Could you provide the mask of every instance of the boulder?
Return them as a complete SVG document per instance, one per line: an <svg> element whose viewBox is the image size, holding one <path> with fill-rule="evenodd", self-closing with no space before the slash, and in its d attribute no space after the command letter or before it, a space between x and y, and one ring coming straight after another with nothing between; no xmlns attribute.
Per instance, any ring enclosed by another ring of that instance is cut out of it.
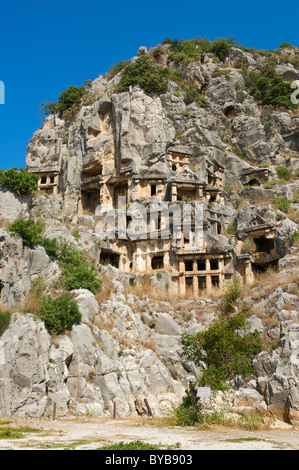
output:
<svg viewBox="0 0 299 470"><path fill-rule="evenodd" d="M72 293L78 305L80 313L82 314L82 320L85 322L93 322L95 316L99 314L99 305L93 293L86 289L73 290Z"/></svg>

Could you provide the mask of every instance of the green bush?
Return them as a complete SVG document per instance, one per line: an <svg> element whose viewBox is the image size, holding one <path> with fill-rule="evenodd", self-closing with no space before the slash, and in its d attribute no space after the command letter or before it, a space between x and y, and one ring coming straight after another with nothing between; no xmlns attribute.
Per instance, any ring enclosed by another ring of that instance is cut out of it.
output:
<svg viewBox="0 0 299 470"><path fill-rule="evenodd" d="M88 289L94 294L101 288L101 281L98 277L94 266L88 263L83 252L82 252L72 245L67 243L64 243L59 246L59 251L57 255L58 262L62 269L62 279L67 290L81 289Z"/></svg>
<svg viewBox="0 0 299 470"><path fill-rule="evenodd" d="M0 338L2 335L8 327L10 323L11 317L11 313L7 311L3 311L0 307Z"/></svg>
<svg viewBox="0 0 299 470"><path fill-rule="evenodd" d="M299 233L297 230L293 232L290 237L292 245L293 244L295 244L298 240L299 242Z"/></svg>
<svg viewBox="0 0 299 470"><path fill-rule="evenodd" d="M58 243L56 239L52 240L41 236L44 229L44 222L38 219L35 223L32 219L26 220L19 219L9 227L9 231L22 237L23 244L32 249L38 245L43 246L47 254L52 261L57 261L62 270L62 280L67 290L71 290L83 288L87 289L94 293L100 289L102 281L98 277L94 265L88 263L84 253L71 244L65 243Z"/></svg>
<svg viewBox="0 0 299 470"><path fill-rule="evenodd" d="M256 330L252 333L247 333L246 328L248 313L246 304L238 305L238 309L236 313L234 307L237 302L240 291L239 287L237 283L232 283L225 295L223 299L223 304L217 316L208 329L195 335L182 334L182 338L183 352L186 359L192 361L198 366L206 365L201 376L198 381L199 386L208 386L215 390L228 390L227 382L238 375L245 378L254 372L252 361L257 354L262 350L262 345L260 335Z"/></svg>
<svg viewBox="0 0 299 470"><path fill-rule="evenodd" d="M186 395L182 398L182 402L178 407L174 409L174 415L176 422L175 424L181 426L193 426L198 423L202 422L204 418L203 409L203 405L196 396L196 391L195 387L193 383L191 383L186 391Z"/></svg>
<svg viewBox="0 0 299 470"><path fill-rule="evenodd" d="M229 38L218 38L210 44L210 52L211 52L222 61L228 56L229 51L235 44L235 38L231 37Z"/></svg>
<svg viewBox="0 0 299 470"><path fill-rule="evenodd" d="M294 194L292 202L298 204L299 202L299 189L295 191Z"/></svg>
<svg viewBox="0 0 299 470"><path fill-rule="evenodd" d="M292 178L292 174L290 170L290 169L287 168L283 166L278 166L277 168L276 166L276 171L279 178L279 179L287 181L291 179Z"/></svg>
<svg viewBox="0 0 299 470"><path fill-rule="evenodd" d="M227 284L226 290L222 297L220 301L220 309L221 313L226 314L228 314L233 311L234 308L237 302L241 296L241 282L239 277L235 276L234 276L231 281Z"/></svg>
<svg viewBox="0 0 299 470"><path fill-rule="evenodd" d="M170 71L167 67L163 68L157 65L149 55L139 57L135 62L130 64L124 68L121 79L115 89L115 92L121 92L128 91L130 86L139 85L145 93L152 94L159 94L167 92L168 88L168 83L167 79L170 75Z"/></svg>
<svg viewBox="0 0 299 470"><path fill-rule="evenodd" d="M129 65L129 61L125 60L127 61L120 61L118 64L114 65L111 66L108 71L105 75L108 80L111 80L116 74L120 72L126 67Z"/></svg>
<svg viewBox="0 0 299 470"><path fill-rule="evenodd" d="M170 51L168 55L167 61L168 63L173 62L177 65L179 66L183 66L188 64L191 60L192 59L183 52L172 52Z"/></svg>
<svg viewBox="0 0 299 470"><path fill-rule="evenodd" d="M143 442L139 440L135 440L135 441L130 442L126 442L120 441L122 442L112 444L108 444L104 446L97 449L98 450L111 451L109 450L126 451L139 451L154 450L158 450L161 448L157 445L151 444Z"/></svg>
<svg viewBox="0 0 299 470"><path fill-rule="evenodd" d="M162 44L169 44L171 53L170 56L170 60L174 60L176 63L185 61L186 62L193 60L201 60L202 56L202 52L210 52L214 54L218 59L223 61L226 58L231 47L235 46L235 38L231 37L229 38L217 38L213 41L201 38L200 40L197 38L190 40L178 40L177 38L173 40L167 38L163 40Z"/></svg>
<svg viewBox="0 0 299 470"><path fill-rule="evenodd" d="M291 101L292 88L290 83L284 81L281 77L277 75L275 70L275 76L272 67L269 65L264 74L255 70L249 71L244 67L242 68L242 72L244 79L246 88L248 89L249 94L253 96L262 106L269 105L275 107L280 107L288 109L294 109L296 106Z"/></svg>
<svg viewBox="0 0 299 470"><path fill-rule="evenodd" d="M32 192L36 191L38 187L37 183L39 178L37 175L29 173L23 169L18 170L16 169L10 169L5 171L1 170L0 173L0 185L9 189L15 193L19 195L28 195L32 194Z"/></svg>
<svg viewBox="0 0 299 470"><path fill-rule="evenodd" d="M40 219L35 222L31 219L25 220L19 219L9 226L9 231L17 235L21 236L24 245L30 248L34 248L40 241L41 237L41 233L43 232L44 228L44 224Z"/></svg>
<svg viewBox="0 0 299 470"><path fill-rule="evenodd" d="M170 45L170 50L168 56L168 62L173 62L178 65L185 65L192 61L201 61L202 57L202 54L194 40L177 40L179 39L172 40L167 38L161 43Z"/></svg>
<svg viewBox="0 0 299 470"><path fill-rule="evenodd" d="M288 213L290 209L290 202L287 197L279 198L275 198L275 197L271 199L271 203L275 205L279 210L285 213Z"/></svg>
<svg viewBox="0 0 299 470"><path fill-rule="evenodd" d="M248 239L243 242L242 251L242 253L246 253L253 254L256 250L256 246L253 240L252 239Z"/></svg>
<svg viewBox="0 0 299 470"><path fill-rule="evenodd" d="M74 86L74 87L71 86L60 94L57 109L59 113L63 115L65 111L69 110L72 106L77 105L79 105L83 96L87 92L85 87L82 85L79 87Z"/></svg>
<svg viewBox="0 0 299 470"><path fill-rule="evenodd" d="M73 108L78 109L82 98L87 92L86 88L82 85L79 87L71 86L66 90L60 93L59 98L57 102L49 102L45 101L39 108L47 115L57 113L63 116Z"/></svg>
<svg viewBox="0 0 299 470"><path fill-rule="evenodd" d="M72 298L67 295L63 295L53 300L49 295L41 298L38 310L37 315L44 322L47 329L51 336L64 333L67 330L71 330L72 326L80 323L82 318L77 303Z"/></svg>
<svg viewBox="0 0 299 470"><path fill-rule="evenodd" d="M200 94L196 86L192 85L189 85L184 87L185 95L184 100L187 105L193 102L195 102L199 107L203 107L204 108L208 106L208 102L204 96Z"/></svg>
<svg viewBox="0 0 299 470"><path fill-rule="evenodd" d="M51 239L44 237L39 240L39 244L44 247L45 250L47 254L52 261L54 261L58 260L59 250L59 244L56 239Z"/></svg>

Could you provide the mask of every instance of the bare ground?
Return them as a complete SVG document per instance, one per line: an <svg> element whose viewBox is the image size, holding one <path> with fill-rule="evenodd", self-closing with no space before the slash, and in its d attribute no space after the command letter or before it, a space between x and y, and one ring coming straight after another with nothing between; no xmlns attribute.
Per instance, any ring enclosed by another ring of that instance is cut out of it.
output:
<svg viewBox="0 0 299 470"><path fill-rule="evenodd" d="M144 418L117 419L115 420L102 418L96 419L79 418L75 419L60 419L54 420L33 420L13 421L9 426L29 426L33 428L38 428L41 432L28 433L24 439L0 439L0 450L62 450L66 449L81 450L95 450L107 444L140 440L147 443L160 445L161 449L200 450L299 450L299 430L289 426L285 426L281 422L281 429L247 431L241 429L219 426L206 425L200 428L165 427L158 418L151 420Z"/></svg>

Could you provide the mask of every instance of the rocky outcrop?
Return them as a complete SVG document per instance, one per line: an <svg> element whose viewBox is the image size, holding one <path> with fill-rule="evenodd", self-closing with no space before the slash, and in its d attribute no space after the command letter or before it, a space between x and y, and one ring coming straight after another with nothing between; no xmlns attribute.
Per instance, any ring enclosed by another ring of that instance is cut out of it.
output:
<svg viewBox="0 0 299 470"><path fill-rule="evenodd" d="M265 59L233 47L226 63L213 63L207 55L203 62L193 61L184 66L178 66L172 62L168 63L169 69L178 71L186 81L197 85L199 91L203 92L208 104L206 108L197 106L194 102L186 104L184 92L176 82L170 80L169 91L158 96L149 96L137 85L122 93L114 93L115 85L120 81L121 73L109 80L105 77L100 77L91 83L87 99L73 120L68 122L55 115L47 116L43 125L33 136L29 144L26 158L28 171L39 173L44 170L60 173L59 191L63 196L62 212L72 214L78 205L78 194L81 184L82 172L89 171L101 162L103 175L115 176L114 168L129 168L139 174L150 174L151 170L167 174L168 168L164 157L169 147L183 143L194 158L194 163L204 156L221 163L225 172L224 185L238 185L241 171L249 166L292 164L286 153L294 160L298 149L297 117L290 112L269 111L265 114L254 98L248 95L238 61L246 61L252 68L260 69ZM284 70L295 70L292 64L278 65L277 71L284 76ZM166 54L168 49L163 46Z"/></svg>
<svg viewBox="0 0 299 470"><path fill-rule="evenodd" d="M27 197L23 196L19 196L15 194L9 190L1 187L0 190L0 223L6 223L4 222L12 223L17 220L28 216L29 206L29 202Z"/></svg>
<svg viewBox="0 0 299 470"><path fill-rule="evenodd" d="M30 249L24 246L21 238L17 236L13 236L6 231L3 227L0 231L0 281L1 303L6 306L10 306L23 305L35 280L40 277L50 286L59 277L60 269L58 265L50 260L43 247L39 246L34 249Z"/></svg>
<svg viewBox="0 0 299 470"><path fill-rule="evenodd" d="M32 315L14 314L10 326L2 336L0 342L0 399L2 416L37 417L52 411L55 402L57 406L57 412L61 414L69 413L82 414L90 413L102 416L110 416L115 402L119 418L145 412L144 398L148 399L152 409L156 414L179 403L185 389L182 383L172 377L170 371L162 360L158 351L140 345L148 341L152 331L140 320L140 313L134 313L130 307L116 298L108 304L109 318L115 321L114 334L99 326L99 318L97 304L92 294L87 291L76 291L74 293L84 317L88 324L84 323L73 328L70 336L60 336L52 340L41 321L35 319ZM132 343L130 347L120 348L125 340ZM114 338L116 330L121 335L117 342ZM91 312L94 316L92 325L90 321ZM109 312L117 310L117 317ZM156 345L153 339L152 348ZM173 332L169 331L170 339Z"/></svg>
<svg viewBox="0 0 299 470"><path fill-rule="evenodd" d="M163 413L179 403L189 382L199 376L201 372L191 363L186 363L181 350L181 335L183 331L193 334L207 327L213 318L218 304L209 300L196 302L183 300L175 307L167 301L154 302L145 296L141 299L125 292L126 281L120 279L111 279L114 294L99 305L92 293L84 289L72 292L83 316L83 323L73 327L70 334L51 338L42 322L30 314L14 313L9 327L0 339L0 399L2 416L29 417L35 418L52 412L55 402L58 414L91 414L101 416L111 416L115 405L119 417L147 413L144 401L146 397L155 415ZM213 399L210 406L229 407L231 411L247 410L252 408L265 409L294 425L298 424L299 403L297 385L299 377L298 358L298 297L288 291L294 291L294 283L289 281L282 287L275 289L273 294L254 304L255 311L271 312L273 317L275 308L279 319L277 326L268 325L255 315L251 315L248 327L251 331L257 330L279 344L271 354L263 350L254 361L256 377L247 382L242 382L226 396L219 392ZM294 267L284 269L285 275L292 273ZM197 320L199 314L202 321Z"/></svg>
<svg viewBox="0 0 299 470"><path fill-rule="evenodd" d="M198 300L158 301L145 292L138 296L132 289L143 275L133 271L127 261L127 272L100 264L101 253L111 248L110 239L100 239L96 228L103 222L91 203L86 209L83 198L96 195L95 204L107 202L114 204L116 196L131 191L130 210L135 210L140 202L147 208L154 198L159 208L161 185L165 190L165 201L170 202L169 191L177 183L183 186L179 204L191 197L204 199L204 230L206 247L210 255L225 254L221 259L221 279L226 280L235 273L247 280L246 271L250 262L257 273L275 265L280 269L272 286L252 283L246 299L253 309L248 328L258 330L264 339L273 343L273 353L263 351L254 362L256 375L243 382L237 377L228 396L218 394L213 401L220 406L228 404L234 410L262 407L297 425L299 421L298 366L299 335L298 326L298 249L292 247L298 228L298 176L299 166L298 115L288 110L265 109L246 91L241 66L260 71L267 58L232 47L225 62L215 61L212 54L204 53L201 61L192 61L185 65L167 61L169 46L164 44L157 63L179 74L185 86L170 78L168 91L160 95L148 95L138 86L131 86L127 92L114 93L122 73L110 78L101 76L92 82L76 114L69 121L55 114L46 117L40 129L34 133L27 150L27 170L45 177L44 191L29 199L17 196L5 188L0 188L0 284L1 306L15 310L10 325L0 338L0 416L37 417L52 412L55 402L58 413L92 414L111 417L114 404L120 417L147 412L143 399L147 398L155 415L179 403L190 380L200 377L201 370L183 358L180 335L185 331L193 334L208 327L217 310L217 302L208 297ZM111 285L101 301L85 288L70 292L80 308L83 321L67 334L51 338L42 322L29 312L19 314L36 279L43 279L46 293L51 291L60 274L59 266L49 258L41 246L30 249L8 231L9 223L30 217L45 220L45 237L70 243L87 252L104 280L109 280ZM153 292L166 287L174 273L159 271L149 273ZM289 81L298 78L298 70L289 63L276 65L278 75ZM204 100L203 107L187 99L183 88L192 83ZM170 164L169 157L173 152L187 158L189 163L182 167ZM279 180L277 166L285 166L292 174L292 180ZM275 206L275 198L288 198L289 210L284 212ZM145 245L142 255L147 264L150 248ZM148 194L142 186L142 179L153 186ZM143 47L137 52L140 57L150 53ZM190 259L186 259L185 271L191 272ZM288 54L292 57L296 51L292 49Z"/></svg>
<svg viewBox="0 0 299 470"><path fill-rule="evenodd" d="M280 411L280 417L296 426L299 424L298 378L299 374L299 326L290 320L285 322L281 327L280 339L278 348L271 355L264 352L260 354L255 361L255 366L257 373L256 390L263 396L269 410L275 412ZM295 316L298 317L297 311Z"/></svg>

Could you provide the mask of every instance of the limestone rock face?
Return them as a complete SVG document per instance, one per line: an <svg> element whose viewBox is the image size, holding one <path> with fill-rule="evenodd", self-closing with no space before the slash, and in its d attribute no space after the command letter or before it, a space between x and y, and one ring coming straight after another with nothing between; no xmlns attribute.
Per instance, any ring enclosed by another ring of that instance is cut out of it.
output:
<svg viewBox="0 0 299 470"><path fill-rule="evenodd" d="M22 218L28 215L29 205L27 197L18 196L12 192L4 188L0 188L0 221L4 222L4 221L12 223L18 219Z"/></svg>
<svg viewBox="0 0 299 470"><path fill-rule="evenodd" d="M154 159L166 153L166 145L174 140L175 136L175 131L167 119L160 98L155 98L145 95L142 90L135 88L131 92L123 93L119 95L113 95L112 99L113 113L115 120L115 130L116 136L120 136L116 143L119 158L123 159L128 165L132 164L135 171L139 171L146 170L149 159ZM166 165L158 168L162 171L166 172Z"/></svg>
<svg viewBox="0 0 299 470"><path fill-rule="evenodd" d="M59 414L67 414L70 410L77 414L91 412L101 416L110 416L115 401L117 408L118 416L123 417L136 414L139 409L143 414L144 400L147 396L153 410L157 413L178 403L184 392L184 387L177 381L173 379L168 369L155 352L149 349L137 351L128 349L117 355L117 346L111 335L105 331L95 330L84 324L73 327L71 336L61 336L52 341L42 322L34 319L32 315L14 314L10 326L2 336L0 342L0 395L2 416L30 417L35 418L53 410L54 403Z"/></svg>
<svg viewBox="0 0 299 470"><path fill-rule="evenodd" d="M30 292L39 279L45 283L45 293L59 295L63 288L57 287L61 272L59 265L51 260L43 247L26 248L19 237L12 236L8 225L19 219L42 219L45 223L44 237L71 244L83 251L96 268L105 286L96 296L84 288L67 293L77 302L83 321L66 334L51 338L40 320L30 312L13 314L10 325L0 338L0 416L38 417L51 412L55 403L59 414L91 414L111 417L114 404L120 417L146 413L144 399L148 398L152 410L157 414L179 403L189 382L201 377L202 369L187 361L182 352L181 335L186 331L192 335L207 328L217 313L219 293L233 276L238 276L246 287L246 297L251 309L248 330L257 330L271 345L273 353L262 351L254 361L255 376L242 380L236 377L228 397L218 393L214 402L233 409L262 408L279 413L296 425L299 417L298 370L298 278L299 274L298 223L299 159L298 112L263 107L246 89L241 67L260 71L268 58L233 47L224 61L216 60L212 53L203 53L201 60L176 63L170 58L170 44L149 50L143 45L130 63L153 55L158 65L171 70L167 91L159 95L145 93L138 84L118 94L116 87L122 74L100 76L90 83L86 94L73 116L50 114L34 134L27 148L26 165L28 171L39 175L39 192L30 198L20 197L0 187L0 306L16 312L24 310ZM195 213L195 202L202 202L202 243L196 250L189 246L193 226L176 238L164 237L162 218L152 221L148 213L151 207L157 215L166 206L176 203L184 220ZM299 71L293 63L298 50L292 48L277 56L276 73L288 82L298 79ZM117 204L119 196L125 197L125 222L130 230L123 239L121 229L100 232L108 223L110 210L118 223L122 215ZM128 237L142 220L142 209L146 209L145 227L157 238L135 239ZM289 170L291 179L280 179L278 166ZM283 197L288 207L278 204Z"/></svg>
<svg viewBox="0 0 299 470"><path fill-rule="evenodd" d="M1 302L6 306L22 305L26 298L35 280L40 277L51 284L59 277L60 269L56 263L52 262L45 252L44 248L39 246L32 250L26 247L23 247L23 243L20 237L13 237L8 233L6 229L0 229L0 280Z"/></svg>
<svg viewBox="0 0 299 470"><path fill-rule="evenodd" d="M110 79L102 76L91 82L86 99L73 119L69 122L54 114L46 117L41 128L35 132L28 146L26 161L28 171L42 174L46 173L58 175L57 191L62 197L60 210L69 216L81 208L80 191L97 188L91 180L100 175L100 182L114 183L115 179L130 174L141 176L158 175L169 178L169 164L166 157L171 148L183 144L193 159L192 166L198 166L203 156L221 164L224 172L224 184L237 187L240 183L241 172L248 167L248 162L256 168L262 165L286 165L284 154L290 153L294 160L298 151L298 118L289 111L264 113L254 98L248 95L238 62L247 63L250 69L259 70L265 59L233 47L225 63L213 62L208 54L204 54L203 61L193 61L185 65L178 65L165 59L169 51L168 45L163 45L159 54L161 65L179 73L186 82L194 83L207 101L207 107L200 107L194 102L188 103L184 97L184 91L175 81L169 80L169 91L158 96L146 94L139 86L130 87L129 91L115 94L114 89L121 77L120 72ZM292 64L277 65L277 73L283 77L299 73ZM144 45L138 52L138 56L149 55ZM107 194L103 194L101 202L105 203L111 190L108 184Z"/></svg>
<svg viewBox="0 0 299 470"><path fill-rule="evenodd" d="M58 415L91 413L98 416L111 416L115 404L118 416L123 417L147 412L143 399L147 398L155 416L179 404L188 382L200 376L201 369L186 361L182 354L181 335L183 331L193 334L208 327L215 314L211 314L211 307L216 313L218 302L182 300L176 307L166 301L152 302L132 296L124 296L124 283L114 282L114 295L99 305L94 295L86 289L72 291L83 317L83 323L73 327L69 334L51 338L42 322L30 314L13 314L10 325L0 338L0 395L2 416L29 417L36 418L52 412L55 403ZM277 306L280 327L277 331L254 314L249 318L248 331L258 330L262 335L268 335L279 344L271 354L265 350L253 360L256 377L248 382L241 382L239 388L226 397L220 393L216 395L212 406L230 406L233 411L264 408L269 410L281 419L287 419L294 425L298 424L299 403L296 385L299 379L298 356L298 305L297 296L287 292L295 285L288 280L282 288L277 289L267 298L255 304L256 311L263 309L273 315L273 304ZM295 268L291 265L280 272L290 275ZM178 317L177 313L184 310L189 314ZM202 323L197 321L197 315L201 316ZM293 311L288 307L293 304Z"/></svg>
<svg viewBox="0 0 299 470"><path fill-rule="evenodd" d="M298 426L298 392L297 388L299 372L299 329L297 325L289 321L286 321L281 333L279 345L273 356L263 353L255 361L255 366L258 373L257 383L260 384L260 391L264 397L269 409L272 410L280 410L281 414L286 413L289 419L294 425Z"/></svg>
<svg viewBox="0 0 299 470"><path fill-rule="evenodd" d="M38 417L44 414L47 403L47 385L49 378L47 366L49 358L50 337L45 328L42 322L34 320L31 315L17 314L13 317L10 328L2 335L0 342L0 390L1 412L2 416L17 416L21 418L30 417Z"/></svg>

